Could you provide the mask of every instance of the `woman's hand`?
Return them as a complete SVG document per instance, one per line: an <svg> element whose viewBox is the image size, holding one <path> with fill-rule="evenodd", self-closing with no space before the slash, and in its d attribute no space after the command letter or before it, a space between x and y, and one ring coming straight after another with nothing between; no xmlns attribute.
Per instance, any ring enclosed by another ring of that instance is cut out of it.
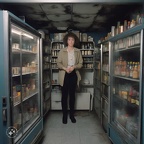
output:
<svg viewBox="0 0 144 144"><path fill-rule="evenodd" d="M70 73L70 69L68 68L67 68L64 70L68 73Z"/></svg>
<svg viewBox="0 0 144 144"><path fill-rule="evenodd" d="M70 72L69 68L67 68L63 67L63 71L64 69L67 73L71 73Z"/></svg>
<svg viewBox="0 0 144 144"><path fill-rule="evenodd" d="M63 69L68 73L70 73L76 68L73 66L66 68L63 67Z"/></svg>
<svg viewBox="0 0 144 144"><path fill-rule="evenodd" d="M69 67L69 73L70 73L75 69L74 66L70 66L72 67Z"/></svg>

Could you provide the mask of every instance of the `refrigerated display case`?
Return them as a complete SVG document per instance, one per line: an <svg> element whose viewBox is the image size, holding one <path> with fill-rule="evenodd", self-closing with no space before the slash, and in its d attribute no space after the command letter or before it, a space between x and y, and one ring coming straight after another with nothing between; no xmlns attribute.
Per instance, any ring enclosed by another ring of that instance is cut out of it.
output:
<svg viewBox="0 0 144 144"><path fill-rule="evenodd" d="M94 81L93 79L94 83L94 109L99 119L101 120L101 46L102 45L98 44L95 46L94 55Z"/></svg>
<svg viewBox="0 0 144 144"><path fill-rule="evenodd" d="M41 93L40 84L41 86L40 75L40 59L39 55L40 45L40 36L41 36L38 32L23 21L7 11L0 11L0 32L1 30L0 37L0 63L1 67L0 72L0 85L1 89L0 96L0 103L3 105L0 105L1 111L0 110L1 118L0 125L1 133L0 140L2 144L29 144L34 142L42 132L43 128L42 112L41 103L42 101L40 91Z"/></svg>
<svg viewBox="0 0 144 144"><path fill-rule="evenodd" d="M41 57L42 57L41 61L42 59L42 68L41 66L42 79L41 77L42 82L40 83L42 83L41 87L42 85L41 91L43 99L43 114L44 118L46 118L45 115L46 117L48 112L49 112L51 105L51 42L49 38L45 38L49 36L44 36L46 37L41 39L42 43L42 47L41 51L42 55ZM43 31L39 31L41 34L42 32L45 33Z"/></svg>
<svg viewBox="0 0 144 144"><path fill-rule="evenodd" d="M110 42L108 41L103 41L101 44L101 123L105 131L106 132L107 132L108 126L108 116L109 118L108 110L109 106L110 86L109 76L110 74Z"/></svg>
<svg viewBox="0 0 144 144"><path fill-rule="evenodd" d="M143 69L144 65L143 61L144 57L143 58L144 38L144 25L142 24L131 28L124 32L109 39L112 43L111 52L112 53L111 62L113 66L110 73L111 75L111 86L110 93L111 91L110 104L110 108L109 131L109 136L113 143L116 144L143 144L144 142L142 136L143 138L143 116L144 118L143 111Z"/></svg>

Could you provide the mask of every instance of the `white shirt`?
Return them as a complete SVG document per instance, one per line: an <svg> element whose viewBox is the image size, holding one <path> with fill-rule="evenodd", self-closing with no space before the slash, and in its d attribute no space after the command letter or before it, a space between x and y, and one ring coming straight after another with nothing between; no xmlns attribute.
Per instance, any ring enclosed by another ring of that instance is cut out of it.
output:
<svg viewBox="0 0 144 144"><path fill-rule="evenodd" d="M75 63L75 61L74 50L70 51L67 50L68 54L68 67L70 67L74 65Z"/></svg>

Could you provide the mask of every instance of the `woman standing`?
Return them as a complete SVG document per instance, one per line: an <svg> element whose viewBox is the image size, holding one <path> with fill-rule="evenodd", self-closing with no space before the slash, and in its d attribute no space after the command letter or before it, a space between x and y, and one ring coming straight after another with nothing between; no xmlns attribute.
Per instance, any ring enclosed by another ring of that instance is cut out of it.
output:
<svg viewBox="0 0 144 144"><path fill-rule="evenodd" d="M58 80L61 87L62 93L62 100L61 98L63 116L62 121L65 124L67 124L68 110L68 103L67 105L68 96L69 94L69 102L70 114L70 118L72 123L76 123L76 120L74 116L75 97L76 86L78 85L79 87L79 81L82 79L78 70L82 67L83 61L82 56L80 50L75 47L78 41L78 40L77 36L73 33L69 32L71 33L66 34L64 38L64 43L66 47L60 50L59 55L58 53L57 65L59 69Z"/></svg>

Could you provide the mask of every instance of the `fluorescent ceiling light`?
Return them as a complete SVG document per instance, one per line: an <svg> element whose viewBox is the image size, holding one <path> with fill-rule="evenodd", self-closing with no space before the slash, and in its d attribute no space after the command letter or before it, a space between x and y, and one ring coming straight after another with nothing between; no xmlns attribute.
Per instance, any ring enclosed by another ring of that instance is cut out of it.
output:
<svg viewBox="0 0 144 144"><path fill-rule="evenodd" d="M20 35L21 35L21 32L16 30L12 29L12 33L14 33Z"/></svg>
<svg viewBox="0 0 144 144"><path fill-rule="evenodd" d="M23 33L14 29L12 29L12 33L19 34L17 35L22 35L27 37L33 39L33 36L29 35L30 34Z"/></svg>
<svg viewBox="0 0 144 144"><path fill-rule="evenodd" d="M30 34L23 33L22 35L27 37L33 39L33 36L29 35Z"/></svg>

